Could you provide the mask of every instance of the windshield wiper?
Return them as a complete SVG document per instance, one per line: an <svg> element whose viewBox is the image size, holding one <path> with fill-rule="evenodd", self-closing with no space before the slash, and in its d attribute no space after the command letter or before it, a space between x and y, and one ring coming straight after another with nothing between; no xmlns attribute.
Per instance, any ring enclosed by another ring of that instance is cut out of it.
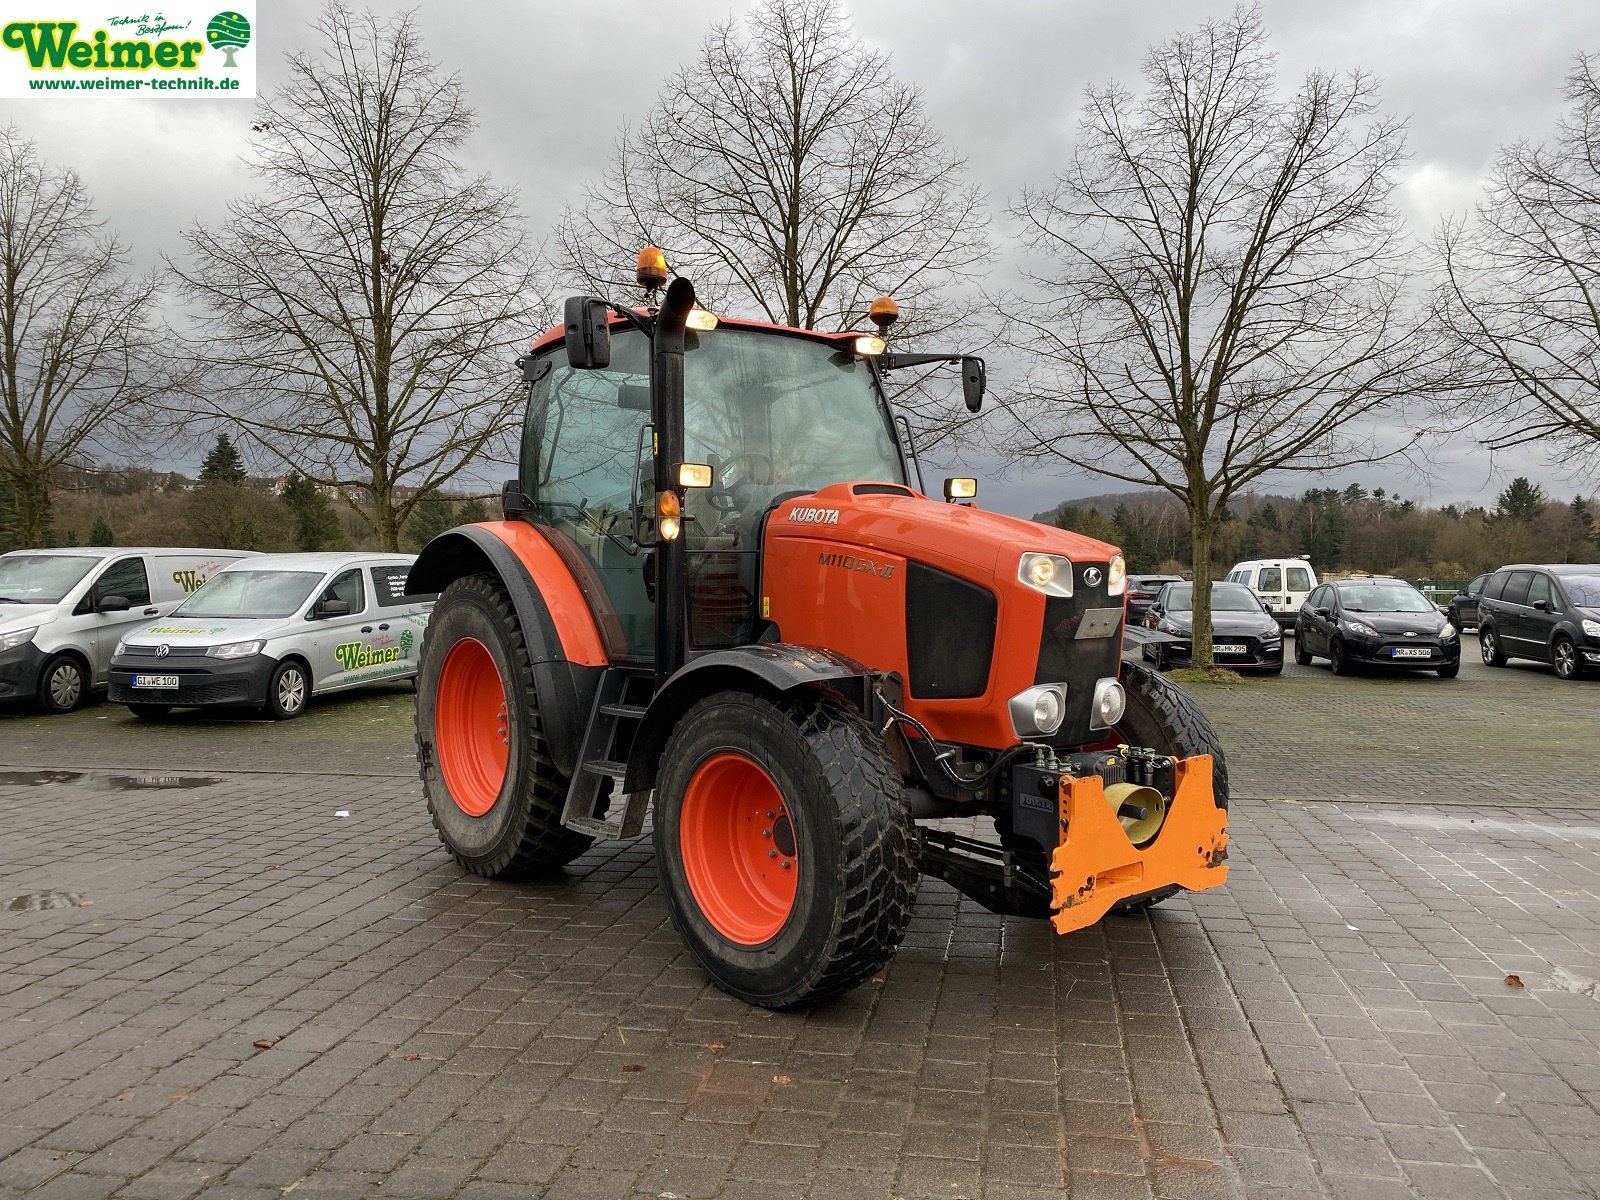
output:
<svg viewBox="0 0 1600 1200"><path fill-rule="evenodd" d="M6 596L0 596L0 603L11 603L22 604L29 603L29 601L17 598Z"/></svg>

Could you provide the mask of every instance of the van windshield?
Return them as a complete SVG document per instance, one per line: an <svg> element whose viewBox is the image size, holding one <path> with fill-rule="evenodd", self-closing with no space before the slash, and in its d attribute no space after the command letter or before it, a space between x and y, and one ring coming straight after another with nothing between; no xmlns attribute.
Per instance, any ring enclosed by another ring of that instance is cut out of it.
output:
<svg viewBox="0 0 1600 1200"><path fill-rule="evenodd" d="M102 558L78 555L54 555L20 554L0 556L0 603L39 604L58 603Z"/></svg>
<svg viewBox="0 0 1600 1200"><path fill-rule="evenodd" d="M291 616L307 601L324 576L322 572L267 570L228 570L213 576L173 611L173 616L245 619L281 618Z"/></svg>

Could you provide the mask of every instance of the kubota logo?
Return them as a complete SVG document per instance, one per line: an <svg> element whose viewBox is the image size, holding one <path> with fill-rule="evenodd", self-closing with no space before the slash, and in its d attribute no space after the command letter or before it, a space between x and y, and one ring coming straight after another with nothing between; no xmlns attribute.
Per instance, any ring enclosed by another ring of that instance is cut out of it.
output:
<svg viewBox="0 0 1600 1200"><path fill-rule="evenodd" d="M840 510L831 508L805 507L800 507L791 511L789 515L790 520L797 523L810 523L836 525L840 523Z"/></svg>

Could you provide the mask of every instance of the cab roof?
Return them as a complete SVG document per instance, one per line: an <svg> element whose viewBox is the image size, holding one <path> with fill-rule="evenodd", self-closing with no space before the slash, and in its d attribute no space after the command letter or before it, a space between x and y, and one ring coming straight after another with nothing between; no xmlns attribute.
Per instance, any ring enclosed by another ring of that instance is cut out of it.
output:
<svg viewBox="0 0 1600 1200"><path fill-rule="evenodd" d="M717 329L732 329L764 332L803 337L831 344L850 346L857 337L869 336L860 331L825 332L752 320L727 317L717 314ZM529 353L537 353L562 343L565 337L565 325L558 323L539 336L531 343ZM613 330L633 328L624 317L611 312L607 323ZM631 309L639 316L654 316L653 310L641 306Z"/></svg>

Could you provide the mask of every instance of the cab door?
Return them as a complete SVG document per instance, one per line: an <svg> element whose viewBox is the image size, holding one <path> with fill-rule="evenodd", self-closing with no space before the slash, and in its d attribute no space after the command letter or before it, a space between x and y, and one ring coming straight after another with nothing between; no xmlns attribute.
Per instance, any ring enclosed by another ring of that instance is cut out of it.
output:
<svg viewBox="0 0 1600 1200"><path fill-rule="evenodd" d="M88 637L94 684L104 683L108 677L109 662L118 643L125 634L148 623L161 612L161 608L153 603L146 564L142 556L134 555L116 560L106 567L92 584L75 610L74 616L91 624ZM101 611L109 597L119 597L127 602L127 607Z"/></svg>
<svg viewBox="0 0 1600 1200"><path fill-rule="evenodd" d="M1530 583L1525 613L1523 633L1531 653L1536 653L1541 657L1549 657L1555 629L1563 614L1563 607L1559 596L1552 587L1549 577L1542 573L1535 573Z"/></svg>
<svg viewBox="0 0 1600 1200"><path fill-rule="evenodd" d="M371 678L404 679L416 674L429 613L437 595L407 595L405 589L409 566L401 564L384 564L367 568L372 597L368 620L362 623L362 628L369 631L371 641L389 661L379 664Z"/></svg>

